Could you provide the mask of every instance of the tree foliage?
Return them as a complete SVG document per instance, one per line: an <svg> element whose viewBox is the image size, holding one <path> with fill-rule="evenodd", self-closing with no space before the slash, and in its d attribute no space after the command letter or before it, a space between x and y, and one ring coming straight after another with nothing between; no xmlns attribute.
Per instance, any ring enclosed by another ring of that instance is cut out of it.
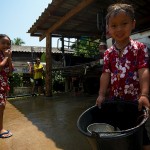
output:
<svg viewBox="0 0 150 150"><path fill-rule="evenodd" d="M93 42L90 38L85 37L81 38L82 39L76 41L75 44L74 44L70 47L75 50L75 55L77 56L84 55L86 57L94 57L98 55L99 54L98 45L99 47L99 42L94 41Z"/></svg>
<svg viewBox="0 0 150 150"><path fill-rule="evenodd" d="M14 38L13 42L12 40L12 45L16 45L21 46L22 44L26 44L25 43L22 39L17 37L18 38Z"/></svg>

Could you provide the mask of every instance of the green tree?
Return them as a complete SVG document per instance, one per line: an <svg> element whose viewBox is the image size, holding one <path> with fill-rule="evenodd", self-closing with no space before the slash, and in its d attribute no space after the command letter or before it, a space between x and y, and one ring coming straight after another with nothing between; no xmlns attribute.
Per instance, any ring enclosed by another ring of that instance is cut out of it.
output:
<svg viewBox="0 0 150 150"><path fill-rule="evenodd" d="M99 42L94 41L89 38L85 37L81 38L81 39L76 41L71 47L71 48L75 50L75 55L77 56L84 55L86 57L94 57L99 54L98 45L99 47Z"/></svg>
<svg viewBox="0 0 150 150"><path fill-rule="evenodd" d="M14 38L14 40L12 42L13 45L17 45L21 46L22 44L26 44L25 43L22 39L17 37L18 38Z"/></svg>

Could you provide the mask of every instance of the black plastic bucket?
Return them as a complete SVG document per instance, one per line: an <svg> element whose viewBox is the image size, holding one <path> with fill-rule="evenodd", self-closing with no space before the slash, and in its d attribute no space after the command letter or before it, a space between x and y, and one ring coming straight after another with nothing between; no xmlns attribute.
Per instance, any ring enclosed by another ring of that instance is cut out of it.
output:
<svg viewBox="0 0 150 150"><path fill-rule="evenodd" d="M93 150L142 150L143 140L143 126L147 120L148 118L148 112L145 107L144 109L143 107L141 111L138 111L138 104L132 102L124 101L106 101L106 102L102 104L101 108L96 107L98 106L93 106L81 114L77 122L77 126L80 131L87 137L91 145ZM91 124L93 124L94 123L105 123L118 128L121 130L119 131L113 131L113 133L118 133L116 134L109 134L108 132L108 136L101 136L101 133L94 132L90 133L87 131L87 127Z"/></svg>

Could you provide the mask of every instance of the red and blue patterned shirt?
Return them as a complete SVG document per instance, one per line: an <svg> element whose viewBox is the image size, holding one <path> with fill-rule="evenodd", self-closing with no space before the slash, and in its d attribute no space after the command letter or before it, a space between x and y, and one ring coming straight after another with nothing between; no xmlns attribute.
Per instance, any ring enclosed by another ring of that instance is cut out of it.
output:
<svg viewBox="0 0 150 150"><path fill-rule="evenodd" d="M130 39L130 43L126 46L121 57L119 57L119 52L114 45L105 51L104 56L104 61L103 72L111 73L110 74L111 78L110 89L110 98L113 99L116 97L117 97L124 100L138 100L138 99L140 92L140 87L138 74L138 70L142 68L148 68L149 60L148 54L148 50L146 46L144 44L137 41L132 41L134 40Z"/></svg>
<svg viewBox="0 0 150 150"><path fill-rule="evenodd" d="M2 68L0 70L0 93L5 93L9 90L8 79L9 69L9 65L7 64ZM4 56L2 52L0 50L0 62L2 62L4 58Z"/></svg>

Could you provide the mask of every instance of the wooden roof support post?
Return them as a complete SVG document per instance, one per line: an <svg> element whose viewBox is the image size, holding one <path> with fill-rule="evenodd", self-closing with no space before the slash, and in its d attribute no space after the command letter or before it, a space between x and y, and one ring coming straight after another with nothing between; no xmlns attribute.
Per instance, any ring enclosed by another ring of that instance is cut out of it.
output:
<svg viewBox="0 0 150 150"><path fill-rule="evenodd" d="M66 66L66 62L64 49L64 37L62 37L61 40L62 45L61 49L63 58L63 66L65 67Z"/></svg>
<svg viewBox="0 0 150 150"><path fill-rule="evenodd" d="M46 96L52 96L52 43L51 39L52 41L51 36L49 33L47 36L46 34L46 76L45 80L46 92Z"/></svg>

